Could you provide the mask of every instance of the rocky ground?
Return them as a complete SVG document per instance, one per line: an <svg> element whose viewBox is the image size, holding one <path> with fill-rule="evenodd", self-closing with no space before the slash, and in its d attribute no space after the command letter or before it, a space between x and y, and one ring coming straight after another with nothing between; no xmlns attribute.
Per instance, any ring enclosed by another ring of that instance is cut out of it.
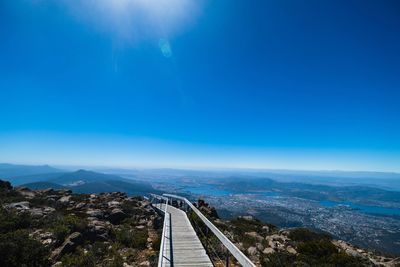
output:
<svg viewBox="0 0 400 267"><path fill-rule="evenodd" d="M8 182L0 181L0 207L1 211L0 226L0 266L125 266L155 266L157 259L157 252L160 242L159 238L162 225L162 219L151 206L149 202L139 197L128 197L125 193L81 194L73 194L68 190L32 190L25 188L12 188Z"/></svg>
<svg viewBox="0 0 400 267"><path fill-rule="evenodd" d="M223 230L224 234L234 241L237 246L258 266L370 266L382 266L389 267L400 266L400 258L380 255L376 253L359 248L340 240L334 240L327 234L314 232L309 230L300 228L288 230L281 230L273 225L265 224L251 216L243 216L230 221L219 219L216 210L203 201L198 201L197 206L204 214L210 218L219 229ZM222 258L223 260L225 253L223 249L218 247L219 243L209 234L206 242L203 236L202 242L213 246L214 253L210 253L217 262ZM195 216L192 214L190 219L195 220ZM199 223L197 221L195 228Z"/></svg>
<svg viewBox="0 0 400 267"><path fill-rule="evenodd" d="M162 219L152 207L148 201L140 197L128 197L125 193L75 194L68 190L32 190L25 188L13 188L9 183L0 180L0 266L108 266L112 267L153 266L157 265L157 255L160 244L160 234L162 226ZM200 199L196 204L200 211L213 221L257 266L382 266L389 267L400 266L400 259L381 255L355 247L343 241L332 239L329 235L304 229L281 230L273 225L263 223L251 216L243 216L230 221L219 219L216 210ZM199 236L216 266L223 266L226 259L226 252L217 239L198 221L193 213L188 214ZM234 267L235 263L231 258L230 265Z"/></svg>

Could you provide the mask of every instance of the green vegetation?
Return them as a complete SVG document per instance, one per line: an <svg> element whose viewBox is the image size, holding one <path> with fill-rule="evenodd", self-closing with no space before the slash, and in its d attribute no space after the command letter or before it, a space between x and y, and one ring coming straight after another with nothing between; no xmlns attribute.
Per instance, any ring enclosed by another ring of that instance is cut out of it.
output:
<svg viewBox="0 0 400 267"><path fill-rule="evenodd" d="M234 242L241 245L242 251L254 261L264 267L287 266L300 266L346 267L370 266L369 261L357 257L351 256L339 250L332 241L332 237L329 234L316 232L303 228L293 229L289 231L280 232L276 226L270 224L266 224L250 216L243 216L229 221L213 220L214 224ZM225 251L216 237L211 233L194 212L189 212L188 217L207 251L214 262L218 262L225 259ZM269 252L263 253L264 248L269 248ZM210 208L204 202L203 207Z"/></svg>
<svg viewBox="0 0 400 267"><path fill-rule="evenodd" d="M0 180L0 204L16 202L24 201L25 199L20 193L14 190L13 191L10 183L6 181Z"/></svg>
<svg viewBox="0 0 400 267"><path fill-rule="evenodd" d="M39 242L30 238L27 231L23 230L19 230L3 234L0 234L0 266L14 267L24 267L24 266L28 267L50 266L50 263L48 259L49 254L49 250L46 248Z"/></svg>
<svg viewBox="0 0 400 267"><path fill-rule="evenodd" d="M116 241L127 247L134 248L142 249L146 248L148 235L147 230L132 229L128 224L124 224L120 229L115 230L115 235Z"/></svg>
<svg viewBox="0 0 400 267"><path fill-rule="evenodd" d="M230 223L233 227L233 232L237 235L241 236L245 234L247 232L256 232L261 235L266 235L270 233L270 231L278 229L276 227L276 226L269 224L262 223L262 222L255 218L254 218L250 220L240 217L230 221ZM268 226L265 229L264 226Z"/></svg>
<svg viewBox="0 0 400 267"><path fill-rule="evenodd" d="M339 266L347 267L368 266L367 262L362 259L348 255L344 252L340 252L338 248L332 243L331 237L327 234L314 232L307 229L300 228L298 229L291 230L288 237L295 242L293 244L297 249L298 254L295 255L284 252L278 252L264 257L261 262L263 266L319 266L334 267Z"/></svg>
<svg viewBox="0 0 400 267"><path fill-rule="evenodd" d="M47 267L61 260L62 266L73 267L92 267L96 266L113 267L122 267L124 262L131 264L147 260L155 264L157 260L156 253L147 250L148 240L148 221L147 216L154 216L155 212L144 209L144 198L129 198L123 193L113 193L99 194L95 197L85 194L73 194L69 191L61 190L32 191L24 188L27 198L17 190L13 189L10 183L0 180L0 266L14 267ZM107 219L115 208L109 205L110 201L119 204L127 216L122 224L114 224ZM89 209L98 210L105 215L89 218L87 213ZM80 208L75 208L78 203L83 203ZM6 204L16 203L7 208ZM22 201L30 203L15 204ZM64 243L69 236L69 243ZM58 201L63 197L64 201Z"/></svg>
<svg viewBox="0 0 400 267"><path fill-rule="evenodd" d="M61 244L65 239L68 235L74 232L83 232L87 226L87 222L86 218L79 217L74 214L66 214L62 211L56 212L49 216L41 222L41 226L47 229L55 235L57 242L57 244Z"/></svg>
<svg viewBox="0 0 400 267"><path fill-rule="evenodd" d="M291 230L288 237L292 240L295 241L308 242L312 241L325 240L330 240L332 239L330 235L325 233L320 233L314 232L308 229L302 228L296 228L298 229Z"/></svg>
<svg viewBox="0 0 400 267"><path fill-rule="evenodd" d="M14 212L9 212L5 210L1 205L0 208L0 233L2 234L14 231L21 229L25 229L30 227L33 222L31 216L27 213L17 214Z"/></svg>
<svg viewBox="0 0 400 267"><path fill-rule="evenodd" d="M32 219L27 213L18 214L7 211L0 206L0 266L6 266L10 267L19 266L48 266L51 264L47 259L49 255L49 250L46 248L39 242L30 238L27 230L32 224Z"/></svg>
<svg viewBox="0 0 400 267"><path fill-rule="evenodd" d="M61 260L62 262L62 266L69 267L94 267L96 263L96 258L94 253L90 252L86 253L80 248L78 248L74 254L68 254L64 256Z"/></svg>

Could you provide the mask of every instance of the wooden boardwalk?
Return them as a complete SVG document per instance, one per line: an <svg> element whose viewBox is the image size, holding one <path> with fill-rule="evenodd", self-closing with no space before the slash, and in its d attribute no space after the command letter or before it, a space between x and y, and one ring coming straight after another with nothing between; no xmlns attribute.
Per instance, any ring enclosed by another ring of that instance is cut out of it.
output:
<svg viewBox="0 0 400 267"><path fill-rule="evenodd" d="M164 248L163 255L164 253L164 259L161 265L168 267L172 266L187 267L192 267L196 266L201 267L212 267L213 265L191 224L185 212L177 208L168 205L167 211L170 215L170 219L169 232L166 236ZM162 211L164 211L165 204L155 204L154 206Z"/></svg>

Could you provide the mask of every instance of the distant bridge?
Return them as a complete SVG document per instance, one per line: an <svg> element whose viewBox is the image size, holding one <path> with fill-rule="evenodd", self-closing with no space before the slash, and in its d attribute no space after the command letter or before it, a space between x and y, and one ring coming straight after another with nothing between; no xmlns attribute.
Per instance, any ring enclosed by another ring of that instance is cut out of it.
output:
<svg viewBox="0 0 400 267"><path fill-rule="evenodd" d="M218 239L226 249L227 254L223 265L230 266L229 253L235 258L238 263L245 267L256 267L225 235L211 222L187 199L176 195L168 194L159 195L151 194L150 198L152 205L164 214L164 222L159 254L158 267L168 267L173 266L186 267L212 267L214 265L201 242L186 213L187 211L192 210L204 224ZM173 201L179 203L179 208L172 206ZM221 260L218 266L221 266Z"/></svg>

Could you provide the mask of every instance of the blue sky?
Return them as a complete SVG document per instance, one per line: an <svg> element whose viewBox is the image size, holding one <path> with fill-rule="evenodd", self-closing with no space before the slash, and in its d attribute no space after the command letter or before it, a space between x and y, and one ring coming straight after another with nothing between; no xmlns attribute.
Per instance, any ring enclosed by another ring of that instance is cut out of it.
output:
<svg viewBox="0 0 400 267"><path fill-rule="evenodd" d="M399 1L308 1L154 0L100 0L94 1L6 0L0 2L0 161L6 162L117 166L128 167L223 167L400 171L400 10Z"/></svg>

